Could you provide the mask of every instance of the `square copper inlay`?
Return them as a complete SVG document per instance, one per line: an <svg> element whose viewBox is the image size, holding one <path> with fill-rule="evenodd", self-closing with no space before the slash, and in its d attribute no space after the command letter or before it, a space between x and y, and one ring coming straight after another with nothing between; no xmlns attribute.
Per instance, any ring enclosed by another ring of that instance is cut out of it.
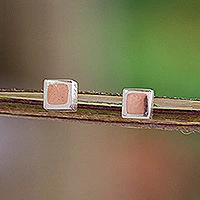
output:
<svg viewBox="0 0 200 200"><path fill-rule="evenodd" d="M130 93L127 95L126 104L126 109L128 114L145 114L147 110L147 95L143 93L137 93L133 92L135 93Z"/></svg>
<svg viewBox="0 0 200 200"><path fill-rule="evenodd" d="M48 87L48 103L51 104L55 105L62 104L66 104L68 100L68 86L65 84L50 84Z"/></svg>

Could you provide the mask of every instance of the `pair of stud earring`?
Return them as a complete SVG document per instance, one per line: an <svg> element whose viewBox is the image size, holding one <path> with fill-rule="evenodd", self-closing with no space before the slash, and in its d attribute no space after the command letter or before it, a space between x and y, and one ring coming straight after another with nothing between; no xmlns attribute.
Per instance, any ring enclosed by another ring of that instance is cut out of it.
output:
<svg viewBox="0 0 200 200"><path fill-rule="evenodd" d="M44 98L43 105L44 109L49 110L58 110L72 112L76 112L77 110L78 96L78 84L76 81L68 79L49 80L45 79L44 82ZM154 95L154 91L150 89L141 89L129 88L125 88L123 91L122 108L122 117L125 118L148 119L150 119L152 114L152 110Z"/></svg>

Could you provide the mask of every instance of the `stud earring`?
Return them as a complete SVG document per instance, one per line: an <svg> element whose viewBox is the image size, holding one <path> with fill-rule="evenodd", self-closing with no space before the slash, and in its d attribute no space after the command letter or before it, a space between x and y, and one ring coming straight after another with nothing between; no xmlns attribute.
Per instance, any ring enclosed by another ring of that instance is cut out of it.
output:
<svg viewBox="0 0 200 200"><path fill-rule="evenodd" d="M122 117L125 118L145 119L150 119L152 115L152 111L154 95L154 91L150 89L145 89L129 88L125 88L123 91L122 110Z"/></svg>
<svg viewBox="0 0 200 200"><path fill-rule="evenodd" d="M77 111L78 91L78 84L76 81L67 79L49 80L45 79L44 82L44 98L43 105L44 109L49 110L58 110L71 112L75 112Z"/></svg>

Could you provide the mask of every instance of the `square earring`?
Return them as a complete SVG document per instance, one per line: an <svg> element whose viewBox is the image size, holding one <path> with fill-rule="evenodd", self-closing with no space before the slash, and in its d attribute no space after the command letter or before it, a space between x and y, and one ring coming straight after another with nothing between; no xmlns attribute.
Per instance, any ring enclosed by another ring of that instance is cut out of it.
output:
<svg viewBox="0 0 200 200"><path fill-rule="evenodd" d="M154 97L154 91L150 89L145 89L129 88L125 88L123 91L122 110L122 117L125 118L145 119L150 119L152 114L153 101Z"/></svg>
<svg viewBox="0 0 200 200"><path fill-rule="evenodd" d="M77 111L78 91L78 84L76 81L67 79L63 79L51 80L45 79L44 82L44 98L43 105L44 109L49 110L58 110L71 112L75 112Z"/></svg>

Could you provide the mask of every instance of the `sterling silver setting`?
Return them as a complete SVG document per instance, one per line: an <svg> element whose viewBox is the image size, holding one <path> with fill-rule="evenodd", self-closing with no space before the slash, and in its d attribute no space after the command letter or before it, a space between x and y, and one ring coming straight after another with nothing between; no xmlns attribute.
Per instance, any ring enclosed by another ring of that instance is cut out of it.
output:
<svg viewBox="0 0 200 200"><path fill-rule="evenodd" d="M70 112L75 112L77 111L78 93L78 84L76 81L69 79L54 79L56 80L50 79L45 79L43 83L43 89L44 93L43 100L43 108L47 110L54 110ZM67 98L67 102L62 104L52 104L48 102L48 89L50 85L60 85L58 84L66 85L68 89Z"/></svg>
<svg viewBox="0 0 200 200"><path fill-rule="evenodd" d="M150 89L131 88L130 88L124 88L123 90L122 107L122 118L126 118L141 119L151 119L152 115L152 111L154 96L154 90ZM134 94L132 93L139 94L145 94L147 98L147 106L146 111L145 113L137 114L128 113L127 110L127 98L129 94Z"/></svg>

